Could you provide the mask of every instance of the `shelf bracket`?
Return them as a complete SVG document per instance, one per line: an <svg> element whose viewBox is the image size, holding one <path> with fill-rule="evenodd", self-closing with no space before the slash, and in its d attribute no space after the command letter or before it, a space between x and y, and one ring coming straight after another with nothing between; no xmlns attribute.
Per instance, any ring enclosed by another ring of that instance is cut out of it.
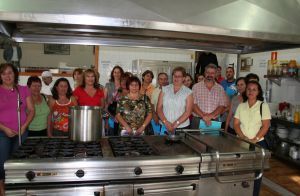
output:
<svg viewBox="0 0 300 196"><path fill-rule="evenodd" d="M268 78L270 81L275 83L276 85L281 86L281 78Z"/></svg>

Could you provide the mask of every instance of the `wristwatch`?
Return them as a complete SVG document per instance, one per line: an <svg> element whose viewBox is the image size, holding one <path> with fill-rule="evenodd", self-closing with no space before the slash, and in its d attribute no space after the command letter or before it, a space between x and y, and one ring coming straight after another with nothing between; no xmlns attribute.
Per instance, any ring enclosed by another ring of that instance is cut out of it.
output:
<svg viewBox="0 0 300 196"><path fill-rule="evenodd" d="M260 139L257 135L255 138L258 142Z"/></svg>
<svg viewBox="0 0 300 196"><path fill-rule="evenodd" d="M178 125L181 123L177 120L176 123Z"/></svg>

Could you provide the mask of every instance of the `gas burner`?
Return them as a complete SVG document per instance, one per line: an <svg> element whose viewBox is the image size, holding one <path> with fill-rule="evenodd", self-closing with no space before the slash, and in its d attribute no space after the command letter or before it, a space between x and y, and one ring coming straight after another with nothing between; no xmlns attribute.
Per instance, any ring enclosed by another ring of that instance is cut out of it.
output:
<svg viewBox="0 0 300 196"><path fill-rule="evenodd" d="M146 156L153 155L155 154L151 147L146 143L142 137L114 137L108 139L115 157L126 156L134 157L135 156Z"/></svg>
<svg viewBox="0 0 300 196"><path fill-rule="evenodd" d="M43 158L69 158L78 157L83 158L100 157L104 157L101 150L101 146L99 142L74 142L64 138L47 138L31 139L31 138L26 140L24 144L12 155L12 158L17 159L22 159L26 158L30 159Z"/></svg>

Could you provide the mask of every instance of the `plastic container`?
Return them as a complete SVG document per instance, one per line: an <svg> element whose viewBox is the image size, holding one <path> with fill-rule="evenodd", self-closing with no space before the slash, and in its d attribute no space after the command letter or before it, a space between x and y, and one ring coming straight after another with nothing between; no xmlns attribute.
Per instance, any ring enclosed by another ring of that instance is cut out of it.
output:
<svg viewBox="0 0 300 196"><path fill-rule="evenodd" d="M297 63L296 60L290 60L288 66L288 74L291 78L292 77L296 76Z"/></svg>

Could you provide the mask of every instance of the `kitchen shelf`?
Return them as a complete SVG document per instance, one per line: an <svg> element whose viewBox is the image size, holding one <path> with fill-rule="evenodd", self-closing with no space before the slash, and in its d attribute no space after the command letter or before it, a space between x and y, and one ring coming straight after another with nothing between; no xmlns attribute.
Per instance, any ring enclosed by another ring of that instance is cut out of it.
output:
<svg viewBox="0 0 300 196"><path fill-rule="evenodd" d="M273 123L285 125L285 126L295 128L299 128L300 130L300 124L297 124L293 122L285 120L285 119L280 118L276 118L272 117L271 122Z"/></svg>
<svg viewBox="0 0 300 196"><path fill-rule="evenodd" d="M41 72L20 72L19 75L22 76L41 76ZM54 77L72 77L72 74L68 73L56 73L52 74Z"/></svg>
<svg viewBox="0 0 300 196"><path fill-rule="evenodd" d="M271 81L278 85L279 86L281 86L281 80L284 79L290 79L294 80L298 82L300 82L300 79L297 77L281 76L274 76L264 75L264 78L266 78Z"/></svg>
<svg viewBox="0 0 300 196"><path fill-rule="evenodd" d="M295 146L300 146L300 144L295 143L293 140L280 138L280 140L288 143Z"/></svg>

